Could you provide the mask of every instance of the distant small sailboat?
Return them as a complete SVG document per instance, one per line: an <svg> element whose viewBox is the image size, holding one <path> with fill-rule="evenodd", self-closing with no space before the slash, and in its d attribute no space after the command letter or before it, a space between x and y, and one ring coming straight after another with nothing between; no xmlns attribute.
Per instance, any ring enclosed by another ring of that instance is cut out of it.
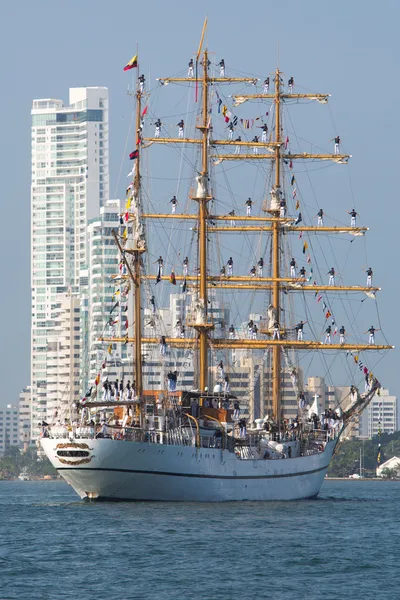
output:
<svg viewBox="0 0 400 600"><path fill-rule="evenodd" d="M18 476L18 479L21 481L30 481L30 477L28 473L26 468L24 468Z"/></svg>

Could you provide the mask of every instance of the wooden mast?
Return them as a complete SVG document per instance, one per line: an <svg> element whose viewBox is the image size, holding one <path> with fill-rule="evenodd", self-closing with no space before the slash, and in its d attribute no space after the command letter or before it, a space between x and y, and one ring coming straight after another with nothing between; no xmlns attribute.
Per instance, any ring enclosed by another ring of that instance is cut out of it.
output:
<svg viewBox="0 0 400 600"><path fill-rule="evenodd" d="M144 250L144 248L138 246L138 235L135 231L133 252L134 262L133 268L134 272L133 286L134 286L134 350L134 360L135 386L136 395L142 403L143 393L142 358L142 330L141 307L141 255ZM142 94L140 90L139 79L139 64L138 66L137 88L136 95L137 100L136 111L136 117L135 146L137 154L136 165L133 189L134 198L136 203L136 211L139 211L140 201L140 188L141 184L140 171L141 118L141 98Z"/></svg>
<svg viewBox="0 0 400 600"><path fill-rule="evenodd" d="M276 312L276 318L280 324L280 223L276 221L272 225L272 271L274 280L272 291L272 304ZM281 350L279 346L274 346L272 350L272 362L271 366L272 388L272 408L273 414L277 422L280 422L281 402ZM281 173L280 170L281 165L280 146L281 141L280 88L280 72L277 68L275 75L275 141L277 144L275 148L275 189L280 190Z"/></svg>
<svg viewBox="0 0 400 600"><path fill-rule="evenodd" d="M198 198L199 206L199 255L200 279L199 300L203 307L204 321L203 326L199 326L198 329L200 339L199 358L199 387L202 392L208 385L208 337L207 314L208 303L207 282L207 222L208 210L207 206L208 200L208 100L208 53L205 49L203 60L203 94L202 117L202 164L201 175L203 186L205 192L204 197Z"/></svg>

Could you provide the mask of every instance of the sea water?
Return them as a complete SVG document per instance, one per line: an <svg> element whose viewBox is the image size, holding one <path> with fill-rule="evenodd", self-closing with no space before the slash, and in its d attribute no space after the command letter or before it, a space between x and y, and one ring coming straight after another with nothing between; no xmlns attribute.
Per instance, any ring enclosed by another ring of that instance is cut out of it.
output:
<svg viewBox="0 0 400 600"><path fill-rule="evenodd" d="M325 481L318 500L267 503L255 502L208 504L192 503L88 503L79 500L72 489L64 481L24 482L0 482L0 600L116 599L165 600L256 600L264 598L275 600L400 599L399 571L400 567L400 482Z"/></svg>

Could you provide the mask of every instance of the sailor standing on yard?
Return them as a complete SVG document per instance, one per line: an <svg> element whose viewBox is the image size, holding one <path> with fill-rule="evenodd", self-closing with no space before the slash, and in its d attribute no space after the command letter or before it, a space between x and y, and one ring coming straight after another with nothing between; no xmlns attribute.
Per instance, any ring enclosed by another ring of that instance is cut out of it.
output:
<svg viewBox="0 0 400 600"><path fill-rule="evenodd" d="M345 342L345 333L346 335L345 326L344 328L343 324L339 330L340 340L339 339L340 345L343 345Z"/></svg>
<svg viewBox="0 0 400 600"><path fill-rule="evenodd" d="M273 340L278 339L279 341L280 337L280 327L278 322L277 321L274 323L273 330Z"/></svg>
<svg viewBox="0 0 400 600"><path fill-rule="evenodd" d="M250 197L245 203L246 209L246 216L251 216L251 213L253 202Z"/></svg>
<svg viewBox="0 0 400 600"><path fill-rule="evenodd" d="M323 226L323 219L324 213L323 209L319 209L319 210L316 216L317 216L318 219L317 224L319 226Z"/></svg>
<svg viewBox="0 0 400 600"><path fill-rule="evenodd" d="M265 123L262 127L261 125L262 130L262 134L261 141L263 142L267 142L268 127Z"/></svg>
<svg viewBox="0 0 400 600"><path fill-rule="evenodd" d="M233 274L233 259L231 256L227 262L227 266L228 268L227 272L228 276L232 276Z"/></svg>
<svg viewBox="0 0 400 600"><path fill-rule="evenodd" d="M252 335L253 327L254 323L252 319L248 322L248 335L249 339L252 339Z"/></svg>
<svg viewBox="0 0 400 600"><path fill-rule="evenodd" d="M332 330L331 326L328 326L325 331L325 335L326 333L324 344L331 344L331 334Z"/></svg>
<svg viewBox="0 0 400 600"><path fill-rule="evenodd" d="M367 270L362 269L367 275L367 281L366 283L367 287L372 287L372 281L373 271L370 266Z"/></svg>
<svg viewBox="0 0 400 600"><path fill-rule="evenodd" d="M335 270L333 266L328 272L327 274L329 275L329 280L328 285L331 286L335 286Z"/></svg>
<svg viewBox="0 0 400 600"><path fill-rule="evenodd" d="M139 81L140 93L142 93L144 92L145 82L145 77L142 73L138 79Z"/></svg>
<svg viewBox="0 0 400 600"><path fill-rule="evenodd" d="M299 271L299 275L301 278L305 278L306 276L306 270L304 266L302 266Z"/></svg>
<svg viewBox="0 0 400 600"><path fill-rule="evenodd" d="M184 121L182 118L181 121L177 124L178 130L178 138L183 139L184 137Z"/></svg>
<svg viewBox="0 0 400 600"><path fill-rule="evenodd" d="M155 123L155 138L159 138L160 136L161 129L162 123L160 119L158 118Z"/></svg>
<svg viewBox="0 0 400 600"><path fill-rule="evenodd" d="M261 257L257 264L258 270L258 277L263 277L263 270L264 262L262 257Z"/></svg>
<svg viewBox="0 0 400 600"><path fill-rule="evenodd" d="M269 87L270 80L268 76L264 81L263 86L263 93L268 95Z"/></svg>
<svg viewBox="0 0 400 600"><path fill-rule="evenodd" d="M290 263L290 277L292 278L296 278L296 269L297 265L295 260L292 256Z"/></svg>
<svg viewBox="0 0 400 600"><path fill-rule="evenodd" d="M286 207L287 209L286 202L286 201L283 197L280 201L280 215L279 213L280 218L285 218L286 216Z"/></svg>
<svg viewBox="0 0 400 600"><path fill-rule="evenodd" d="M176 196L174 195L170 202L172 206L172 214L174 214L176 213L176 209L178 202Z"/></svg>
<svg viewBox="0 0 400 600"><path fill-rule="evenodd" d="M190 59L189 63L188 64L188 77L190 78L194 77L194 64L193 59Z"/></svg>
<svg viewBox="0 0 400 600"><path fill-rule="evenodd" d="M218 63L218 66L220 66L220 77L225 77L225 64L224 59L220 59L222 60Z"/></svg>
<svg viewBox="0 0 400 600"><path fill-rule="evenodd" d="M295 326L295 330L297 333L297 341L303 341L303 332L304 324L308 321L304 322L302 320Z"/></svg>
<svg viewBox="0 0 400 600"><path fill-rule="evenodd" d="M229 339L234 339L235 337L235 329L233 325L232 324L229 328Z"/></svg>
<svg viewBox="0 0 400 600"><path fill-rule="evenodd" d="M354 208L350 211L347 211L348 213L351 217L351 227L356 227L356 217L359 216L357 212L356 212Z"/></svg>
<svg viewBox="0 0 400 600"><path fill-rule="evenodd" d="M183 262L183 275L186 277L188 274L188 270L189 260L187 256L186 256Z"/></svg>
<svg viewBox="0 0 400 600"><path fill-rule="evenodd" d="M235 153L236 155L240 154L240 145L236 145L235 149ZM241 141L241 136L239 136L234 140L237 142L241 142L242 140Z"/></svg>
<svg viewBox="0 0 400 600"><path fill-rule="evenodd" d="M182 323L181 319L178 319L176 323L175 329L176 331L176 337L179 337L181 328L182 327Z"/></svg>
<svg viewBox="0 0 400 600"><path fill-rule="evenodd" d="M158 263L158 274L161 278L163 275L163 266L164 262L162 257L161 254L157 260L156 260L154 264Z"/></svg>
<svg viewBox="0 0 400 600"><path fill-rule="evenodd" d="M228 126L228 140L233 140L234 125L231 121Z"/></svg>
<svg viewBox="0 0 400 600"><path fill-rule="evenodd" d="M252 141L253 143L258 144L259 142L259 137L255 135ZM254 146L253 149L253 154L258 154L259 150L258 151L258 146Z"/></svg>
<svg viewBox="0 0 400 600"><path fill-rule="evenodd" d="M375 338L374 336L376 331L380 331L381 330L373 327L375 326L371 326L364 334L369 333L369 345L375 345Z"/></svg>
<svg viewBox="0 0 400 600"><path fill-rule="evenodd" d="M340 151L340 142L341 144L340 136L337 135L337 136L333 138L330 140L328 141L334 141L334 153L335 155L339 155Z"/></svg>
<svg viewBox="0 0 400 600"><path fill-rule="evenodd" d="M290 77L288 81L288 90L291 95L293 92L294 82L294 78L292 77Z"/></svg>

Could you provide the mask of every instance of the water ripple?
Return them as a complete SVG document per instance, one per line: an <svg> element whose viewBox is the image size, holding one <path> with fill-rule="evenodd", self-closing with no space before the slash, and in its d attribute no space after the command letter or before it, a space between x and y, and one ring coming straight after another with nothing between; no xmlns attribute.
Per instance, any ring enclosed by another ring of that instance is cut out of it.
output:
<svg viewBox="0 0 400 600"><path fill-rule="evenodd" d="M62 482L1 482L0 488L0 600L71 600L77 598L93 599L154 600L250 600L270 597L276 600L336 600L342 597L367 600L394 598L397 587L397 570L400 559L400 521L399 484L387 485L377 482L326 481L319 499L301 502L269 503L254 502L213 504L151 503L88 503L77 501L72 489Z"/></svg>

